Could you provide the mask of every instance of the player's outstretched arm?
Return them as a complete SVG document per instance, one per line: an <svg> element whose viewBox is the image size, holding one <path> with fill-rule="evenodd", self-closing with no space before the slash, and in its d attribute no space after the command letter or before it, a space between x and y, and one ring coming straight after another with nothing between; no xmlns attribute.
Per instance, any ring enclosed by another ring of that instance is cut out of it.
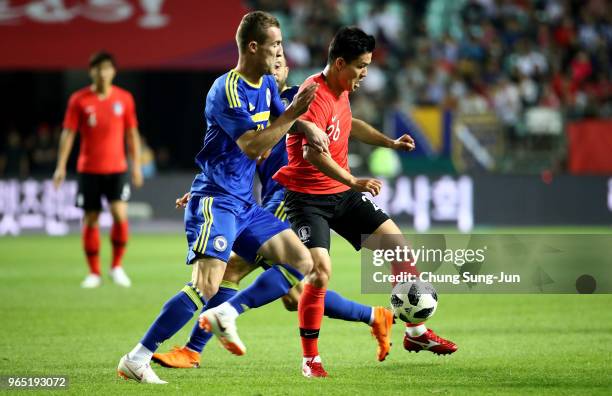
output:
<svg viewBox="0 0 612 396"><path fill-rule="evenodd" d="M395 140L390 138L367 123L361 120L352 117L351 133L351 137L370 145L390 148L403 151L412 151L415 147L414 141L410 135L406 134Z"/></svg>
<svg viewBox="0 0 612 396"><path fill-rule="evenodd" d="M129 128L126 135L129 152L132 162L131 177L133 186L139 189L143 184L143 179L141 167L141 147L140 136L139 132L137 128Z"/></svg>
<svg viewBox="0 0 612 396"><path fill-rule="evenodd" d="M335 162L329 154L321 153L307 145L303 146L303 156L305 160L309 162L327 176L338 181L359 192L369 192L374 196L378 195L382 186L382 182L378 180L370 178L364 178L360 179L355 177Z"/></svg>
<svg viewBox="0 0 612 396"><path fill-rule="evenodd" d="M65 179L66 175L66 167L68 159L74 143L75 135L75 131L68 129L64 129L61 134L58 152L58 157L55 171L53 177L53 182L56 189L59 188Z"/></svg>
<svg viewBox="0 0 612 396"><path fill-rule="evenodd" d="M261 131L250 130L246 132L238 138L236 142L240 149L250 158L255 160L261 156L268 150L272 148L288 131L300 115L305 113L313 100L319 84L312 84L297 93L292 102L282 114L266 128Z"/></svg>

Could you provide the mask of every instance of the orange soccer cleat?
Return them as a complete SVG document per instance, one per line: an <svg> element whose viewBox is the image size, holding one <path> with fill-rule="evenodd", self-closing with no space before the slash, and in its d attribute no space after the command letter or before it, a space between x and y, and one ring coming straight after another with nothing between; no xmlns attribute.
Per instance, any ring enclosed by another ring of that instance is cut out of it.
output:
<svg viewBox="0 0 612 396"><path fill-rule="evenodd" d="M200 368L200 353L191 350L186 347L181 347L175 346L170 352L164 353L156 353L152 355L152 360L165 367L172 368Z"/></svg>
<svg viewBox="0 0 612 396"><path fill-rule="evenodd" d="M377 357L378 361L384 361L389 353L391 345L391 332L394 321L394 314L389 310L380 306L378 307L373 307L374 311L374 319L371 325L371 334L376 339L378 344L377 349Z"/></svg>

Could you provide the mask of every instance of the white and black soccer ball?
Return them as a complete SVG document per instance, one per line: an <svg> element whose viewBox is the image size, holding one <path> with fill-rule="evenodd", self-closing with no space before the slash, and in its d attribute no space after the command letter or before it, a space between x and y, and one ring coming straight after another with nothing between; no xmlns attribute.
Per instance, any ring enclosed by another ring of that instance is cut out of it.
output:
<svg viewBox="0 0 612 396"><path fill-rule="evenodd" d="M407 323L420 323L424 322L434 315L437 307L438 297L434 287L431 284L417 280L413 282L407 282L398 284L393 288L390 300L392 309L396 317Z"/></svg>

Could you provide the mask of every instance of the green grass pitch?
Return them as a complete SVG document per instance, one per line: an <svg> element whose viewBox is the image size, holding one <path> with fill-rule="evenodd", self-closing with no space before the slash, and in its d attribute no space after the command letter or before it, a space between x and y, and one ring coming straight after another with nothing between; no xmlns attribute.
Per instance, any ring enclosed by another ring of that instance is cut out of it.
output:
<svg viewBox="0 0 612 396"><path fill-rule="evenodd" d="M69 388L59 394L137 394L280 395L377 394L609 394L612 387L612 295L441 295L439 310L429 323L438 333L458 343L460 349L454 355L441 357L425 352L409 354L402 349L403 325L394 325L393 347L387 361L380 363L375 360L375 343L364 324L324 319L320 342L320 350L330 377L322 380L306 380L300 374L301 357L296 314L284 311L280 302L246 313L238 321L240 334L248 348L248 354L240 358L229 354L213 339L204 351L201 369L177 370L155 367L157 374L170 383L165 387L146 386L118 379L115 371L118 359L135 345L158 313L162 304L188 280L191 271L183 264L185 248L182 235L132 235L125 259L126 269L134 284L129 290L116 287L105 276L105 284L98 290L81 290L79 284L86 272L79 236L56 238L37 236L0 239L0 375L69 375ZM331 287L349 298L375 305L388 305L387 295L360 295L360 256L346 243L335 236L332 249L334 268ZM183 345L193 322L159 348L164 352L174 345ZM102 248L103 270L108 274L110 243L105 235Z"/></svg>

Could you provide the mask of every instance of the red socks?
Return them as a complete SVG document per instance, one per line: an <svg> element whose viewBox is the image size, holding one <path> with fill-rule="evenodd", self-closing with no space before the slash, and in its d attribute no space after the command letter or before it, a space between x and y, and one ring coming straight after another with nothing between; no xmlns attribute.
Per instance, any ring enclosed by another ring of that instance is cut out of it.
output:
<svg viewBox="0 0 612 396"><path fill-rule="evenodd" d="M306 283L298 305L298 312L300 331L303 353L303 357L313 357L319 355L318 350L318 338L324 311L324 303L326 288L318 288Z"/></svg>
<svg viewBox="0 0 612 396"><path fill-rule="evenodd" d="M115 268L121 265L121 261L124 253L128 238L128 224L127 220L122 222L117 222L113 223L110 235L111 240L113 248L112 268Z"/></svg>
<svg viewBox="0 0 612 396"><path fill-rule="evenodd" d="M391 271L393 275L398 275L403 272L406 273L412 274L418 277L419 273L419 272L416 266L412 266L410 261L406 261L402 262L394 261L391 265Z"/></svg>
<svg viewBox="0 0 612 396"><path fill-rule="evenodd" d="M93 274L100 275L100 261L99 257L100 239L99 227L93 227L83 226L82 236L83 248L85 252L87 259L90 271Z"/></svg>

